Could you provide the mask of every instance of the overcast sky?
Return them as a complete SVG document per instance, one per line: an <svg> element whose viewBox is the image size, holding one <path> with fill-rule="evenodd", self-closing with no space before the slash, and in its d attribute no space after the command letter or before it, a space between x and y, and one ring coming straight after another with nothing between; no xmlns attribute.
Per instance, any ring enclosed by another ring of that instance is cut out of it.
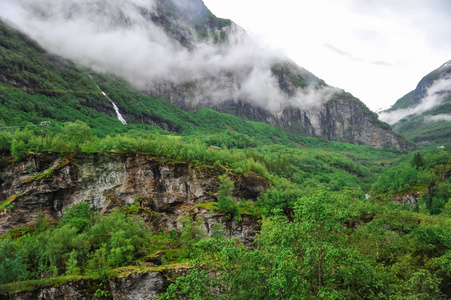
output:
<svg viewBox="0 0 451 300"><path fill-rule="evenodd" d="M360 99L371 109L390 106L401 97L415 88L421 78L444 63L451 59L451 0L277 0L204 0L204 2L216 16L230 19L245 29L261 47L283 52L301 66L307 69L331 85L344 89Z"/></svg>

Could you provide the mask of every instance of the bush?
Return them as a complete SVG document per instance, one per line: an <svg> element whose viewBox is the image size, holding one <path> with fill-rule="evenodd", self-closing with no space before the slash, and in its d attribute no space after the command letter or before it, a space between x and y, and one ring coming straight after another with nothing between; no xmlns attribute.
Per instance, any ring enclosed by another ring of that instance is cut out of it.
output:
<svg viewBox="0 0 451 300"><path fill-rule="evenodd" d="M226 175L219 177L221 183L220 185L218 202L218 206L221 211L229 215L229 218L235 217L239 217L239 211L237 203L235 199L231 196L231 192L234 186L234 182Z"/></svg>
<svg viewBox="0 0 451 300"><path fill-rule="evenodd" d="M88 203L79 203L81 204L76 204L69 208L65 209L62 219L60 223L61 226L68 225L76 228L80 232L87 230L92 226L94 217L95 215Z"/></svg>
<svg viewBox="0 0 451 300"><path fill-rule="evenodd" d="M23 259L14 243L11 239L7 239L0 242L0 284L23 280L27 278L28 274L27 270L27 266L23 263Z"/></svg>

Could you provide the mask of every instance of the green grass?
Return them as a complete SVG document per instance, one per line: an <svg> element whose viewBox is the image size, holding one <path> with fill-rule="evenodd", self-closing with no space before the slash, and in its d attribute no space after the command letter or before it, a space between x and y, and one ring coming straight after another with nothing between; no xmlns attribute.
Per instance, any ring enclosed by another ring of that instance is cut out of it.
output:
<svg viewBox="0 0 451 300"><path fill-rule="evenodd" d="M202 203L195 206L202 209L210 210L208 211L214 212L212 211L217 211L219 210L218 203L216 202L205 202L207 203Z"/></svg>
<svg viewBox="0 0 451 300"><path fill-rule="evenodd" d="M5 284L0 284L0 295L11 294L27 291L31 291L48 287L56 287L67 283L89 278L85 276L71 275L73 276L63 276L34 280L29 280L16 282Z"/></svg>

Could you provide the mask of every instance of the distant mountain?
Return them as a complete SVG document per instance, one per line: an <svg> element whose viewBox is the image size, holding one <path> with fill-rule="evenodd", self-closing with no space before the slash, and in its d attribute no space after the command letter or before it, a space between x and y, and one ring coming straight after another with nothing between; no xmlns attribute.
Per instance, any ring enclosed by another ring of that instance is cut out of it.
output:
<svg viewBox="0 0 451 300"><path fill-rule="evenodd" d="M244 30L231 21L215 17L201 0L107 1L96 0L87 2L71 0L56 4L51 0L25 1L7 1L3 10L0 3L0 11L15 11L14 26L37 41L43 48L100 72L121 77L140 90L154 97L168 100L184 110L194 112L202 108L212 108L220 112L233 114L246 120L261 121L296 134L322 137L328 140L400 149L405 148L407 144L404 139L394 134L389 126L383 122L360 101L348 93L330 86L314 75L285 57L266 52L254 45ZM129 103L123 103L120 108L122 115L132 117L138 113L128 110ZM3 83L12 84L7 74L3 73ZM90 106L99 110L98 105ZM35 77L43 77L42 72ZM37 84L33 88L42 88Z"/></svg>
<svg viewBox="0 0 451 300"><path fill-rule="evenodd" d="M451 136L451 60L444 64L424 77L418 84L415 90L410 92L400 99L389 109L380 113L380 118L385 121L393 125L394 131L419 144L439 144L439 145L450 142Z"/></svg>

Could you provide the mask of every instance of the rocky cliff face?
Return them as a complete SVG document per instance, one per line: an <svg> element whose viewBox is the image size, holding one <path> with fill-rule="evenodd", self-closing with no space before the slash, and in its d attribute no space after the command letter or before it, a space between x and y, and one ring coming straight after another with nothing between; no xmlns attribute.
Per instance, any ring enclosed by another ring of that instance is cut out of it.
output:
<svg viewBox="0 0 451 300"><path fill-rule="evenodd" d="M264 61L263 66L250 57L247 62L226 66L222 66L213 72L202 75L201 79L195 77L181 82L159 81L148 82L145 89L148 94L168 100L183 109L193 111L208 107L224 113L229 113L244 119L263 122L285 129L290 132L310 136L320 136L328 140L381 147L389 147L397 149L404 149L408 146L403 138L394 134L389 126L377 120L377 115L373 114L361 101L342 91L328 86L316 76L285 58L266 56L256 52L259 61ZM181 12L178 5L167 6L166 2L156 1L157 8L151 19L162 27L181 44L191 49L199 46L196 36L182 30L178 35L168 29L167 23L174 23L173 19L166 17L165 10L175 11L179 21L194 29L193 33L201 29L208 33L223 32L225 39L220 43L226 60L228 51L232 52L237 45L242 46L243 42L236 42L237 35L245 41L249 38L232 23L222 27L219 22L213 22L214 17L201 1L191 1L187 0L180 3L191 9ZM250 86L258 91L249 91Z"/></svg>
<svg viewBox="0 0 451 300"><path fill-rule="evenodd" d="M219 213L214 213L196 206L202 203L217 201L219 182L217 176L223 172L218 168L214 169L193 166L186 163L175 163L162 161L157 157L146 155L136 155L102 154L84 155L71 158L61 158L54 154L44 154L40 156L29 156L25 160L4 165L1 171L0 200L10 204L10 209L4 209L0 215L0 235L13 228L32 224L37 214L41 213L56 221L61 217L66 207L83 202L89 203L94 209L103 213L108 213L116 206L132 204L136 201L150 213L143 216L149 227L156 231L164 231L182 228L178 219L186 213L195 217L201 215L204 219L204 229L208 233L215 222L223 223L228 233L246 244L252 243L253 239L259 228L258 219L252 216L244 216L242 221L236 222ZM235 187L231 195L238 199L255 199L261 191L269 187L268 181L255 175L234 177Z"/></svg>
<svg viewBox="0 0 451 300"><path fill-rule="evenodd" d="M236 221L221 213L199 208L198 204L217 201L219 186L218 175L223 175L221 168L210 168L166 161L158 157L147 155L95 154L63 158L53 153L46 153L39 156L31 155L19 162L8 162L7 157L0 157L0 202L8 203L9 207L0 211L0 235L12 228L32 225L37 214L42 213L52 220L58 220L64 212L64 208L85 201L102 214L107 214L115 207L138 202L145 209L140 212L147 226L155 232L181 228L180 217L187 213L196 218L202 217L205 233L210 234L212 226L218 222L224 225L227 234L248 245L252 244L255 236L260 230L260 221L258 217L242 214L242 221ZM126 266L119 276L101 284L95 280L79 280L24 292L0 295L0 299L98 299L97 291L101 290L107 299L152 299L166 290L173 278L187 271L188 266L181 265L142 270L128 270ZM269 187L269 181L256 175L251 174L247 176L233 175L235 187L231 195L237 199L247 199L254 200L261 192Z"/></svg>
<svg viewBox="0 0 451 300"><path fill-rule="evenodd" d="M320 136L328 140L343 142L348 142L359 145L368 145L380 148L383 147L390 147L396 149L404 149L407 145L403 139L394 135L390 128L379 122L373 113L360 103L351 101L336 95L336 98L322 106L309 108L304 110L292 108L283 110L276 120L279 126L285 128L291 132L298 133L310 136Z"/></svg>
<svg viewBox="0 0 451 300"><path fill-rule="evenodd" d="M187 270L182 268L180 269L167 269L160 271L151 271L131 273L126 276L114 278L107 282L102 283L97 280L79 280L60 285L23 292L9 294L7 295L0 295L0 300L47 300L45 299L64 300L68 299L75 300L108 299L128 300L151 299L166 291L171 282L170 278Z"/></svg>
<svg viewBox="0 0 451 300"><path fill-rule="evenodd" d="M264 122L272 126L283 128L291 133L314 137L320 137L331 141L346 142L361 145L367 145L379 148L387 147L400 150L409 148L408 143L400 136L394 134L390 126L379 121L376 114L372 112L361 102L350 95L339 91L328 101L323 104L318 103L302 106L287 106L276 112L241 99L238 95L234 95L233 91L239 89L236 82L230 84L229 94L231 98L219 103L204 101L197 101L193 104L187 99L201 99L201 91L194 83L169 89L160 90L161 94L155 95L168 99L176 105L184 109L192 111L207 107L223 113L229 113L244 119L253 121Z"/></svg>

